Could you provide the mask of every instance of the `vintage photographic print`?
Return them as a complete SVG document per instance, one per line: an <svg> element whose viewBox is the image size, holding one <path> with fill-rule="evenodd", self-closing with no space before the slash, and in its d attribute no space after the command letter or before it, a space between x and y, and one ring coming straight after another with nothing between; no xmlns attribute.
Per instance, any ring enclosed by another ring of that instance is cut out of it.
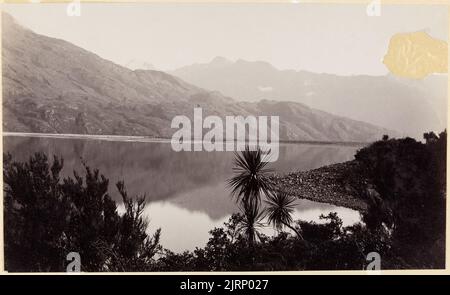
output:
<svg viewBox="0 0 450 295"><path fill-rule="evenodd" d="M419 4L385 5L376 0L363 3L303 3L299 1L280 3L88 3L84 2L46 3L2 3L1 24L3 179L3 255L4 272L206 272L351 270L368 271L445 269L446 249L446 177L448 70L448 6Z"/></svg>

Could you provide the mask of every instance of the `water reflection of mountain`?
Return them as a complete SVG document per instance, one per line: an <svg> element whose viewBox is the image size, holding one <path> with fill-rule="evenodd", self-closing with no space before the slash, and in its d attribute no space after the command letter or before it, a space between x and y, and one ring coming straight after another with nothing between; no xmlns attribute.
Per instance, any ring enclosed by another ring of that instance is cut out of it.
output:
<svg viewBox="0 0 450 295"><path fill-rule="evenodd" d="M192 212L206 213L214 222L225 218L233 213L237 212L237 206L231 197L225 182L219 182L219 183L199 188L189 191L182 192L171 198L169 202L174 205L188 210ZM346 213L346 208L343 208L328 204L305 200L296 200L296 210L299 214L313 210L324 212L331 212L338 211ZM313 217L318 218L318 215ZM350 211L354 210L348 209Z"/></svg>
<svg viewBox="0 0 450 295"><path fill-rule="evenodd" d="M215 213L211 210L204 207L208 205L208 194L216 201L211 202L211 207L219 207L228 208L220 201L223 197L229 199L228 191L223 183L232 175L233 153L229 152L174 152L168 143L142 142L118 142L95 140L10 137L6 136L4 140L4 151L12 153L15 159L23 161L28 159L31 154L38 151L43 152L50 156L55 155L64 157L64 176L71 175L73 170L82 171L82 160L89 166L97 168L110 180L110 192L117 201L118 195L115 189L112 189L114 182L124 179L130 194L146 193L149 200L170 200L193 210L205 211L212 216L222 216L223 213ZM278 161L271 164L276 172L283 173L291 171L313 169L327 164L345 161L353 158L356 147L328 145L290 144L280 145L280 155Z"/></svg>

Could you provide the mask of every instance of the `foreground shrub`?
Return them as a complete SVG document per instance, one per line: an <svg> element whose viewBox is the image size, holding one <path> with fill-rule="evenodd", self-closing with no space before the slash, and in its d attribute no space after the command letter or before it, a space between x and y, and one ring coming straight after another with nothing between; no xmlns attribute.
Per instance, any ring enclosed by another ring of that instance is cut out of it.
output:
<svg viewBox="0 0 450 295"><path fill-rule="evenodd" d="M431 132L424 135L425 143L418 142L411 138L399 139L388 139L377 142L359 151L355 157L361 168L361 172L369 181L370 185L366 187L366 191L360 190L361 195L365 196L370 208L363 216L363 220L372 231L380 231L387 227L392 233L392 247L398 257L414 268L443 268L445 259L445 211L446 195L445 191L446 165L446 130L438 136Z"/></svg>
<svg viewBox="0 0 450 295"><path fill-rule="evenodd" d="M74 172L74 176L61 179L60 173L63 167L63 160L55 157L51 165L44 154L37 153L24 163L13 161L12 156L8 154L4 156L4 166L5 264L8 271L21 271L52 272L65 271L67 262L66 257L69 252L78 252L81 257L81 271L134 271L151 269L154 255L160 250L159 242L160 230L157 230L153 237L149 237L146 233L147 224L142 215L145 202L142 197L135 201L128 197L123 182L118 182L117 187L122 197L125 209L124 215L118 215L116 203L108 196L108 180L96 170L92 170L85 165L85 178Z"/></svg>

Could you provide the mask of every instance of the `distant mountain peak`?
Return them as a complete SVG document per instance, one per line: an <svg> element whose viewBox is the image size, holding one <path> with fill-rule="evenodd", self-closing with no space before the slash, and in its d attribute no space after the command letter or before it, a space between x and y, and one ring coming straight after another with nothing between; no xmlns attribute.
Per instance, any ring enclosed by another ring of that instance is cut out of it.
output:
<svg viewBox="0 0 450 295"><path fill-rule="evenodd" d="M260 61L258 60L254 61L250 61L242 59L238 59L235 63L235 65L248 67L249 68L253 68L256 70L261 70L278 71L271 63L264 61Z"/></svg>
<svg viewBox="0 0 450 295"><path fill-rule="evenodd" d="M407 135L419 138L428 130L438 132L445 128L447 120L447 75L433 75L421 80L413 80L390 75L380 76L359 75L349 76L340 76L335 74L317 73L307 71L285 70L279 70L266 61L251 61L239 59L227 66L216 67L205 64L201 66L189 66L176 70L170 73L187 82L207 90L216 90L227 96L232 97L239 101L259 101L263 99L298 102L320 110L359 121L363 121L390 129L398 130Z"/></svg>
<svg viewBox="0 0 450 295"><path fill-rule="evenodd" d="M213 58L209 64L212 65L219 66L232 64L233 62L230 60L224 57L220 56L217 56Z"/></svg>

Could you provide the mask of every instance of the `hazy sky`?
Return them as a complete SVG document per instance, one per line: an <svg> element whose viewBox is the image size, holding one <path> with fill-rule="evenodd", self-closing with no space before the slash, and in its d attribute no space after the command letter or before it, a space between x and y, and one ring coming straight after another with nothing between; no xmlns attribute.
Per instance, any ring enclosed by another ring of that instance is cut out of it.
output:
<svg viewBox="0 0 450 295"><path fill-rule="evenodd" d="M381 16L368 17L366 13L366 5L302 4L149 4L81 4L81 16L68 17L65 4L25 4L19 5L3 4L4 10L10 13L20 23L38 33L66 40L119 64L125 64L133 59L153 64L157 69L168 70L198 62L208 62L216 56L222 56L230 59L261 60L269 62L279 69L292 69L341 74L342 75L362 74L381 75L388 72L382 62L390 37L399 32L425 31L434 37L448 40L448 19L446 6L435 6L381 5Z"/></svg>

